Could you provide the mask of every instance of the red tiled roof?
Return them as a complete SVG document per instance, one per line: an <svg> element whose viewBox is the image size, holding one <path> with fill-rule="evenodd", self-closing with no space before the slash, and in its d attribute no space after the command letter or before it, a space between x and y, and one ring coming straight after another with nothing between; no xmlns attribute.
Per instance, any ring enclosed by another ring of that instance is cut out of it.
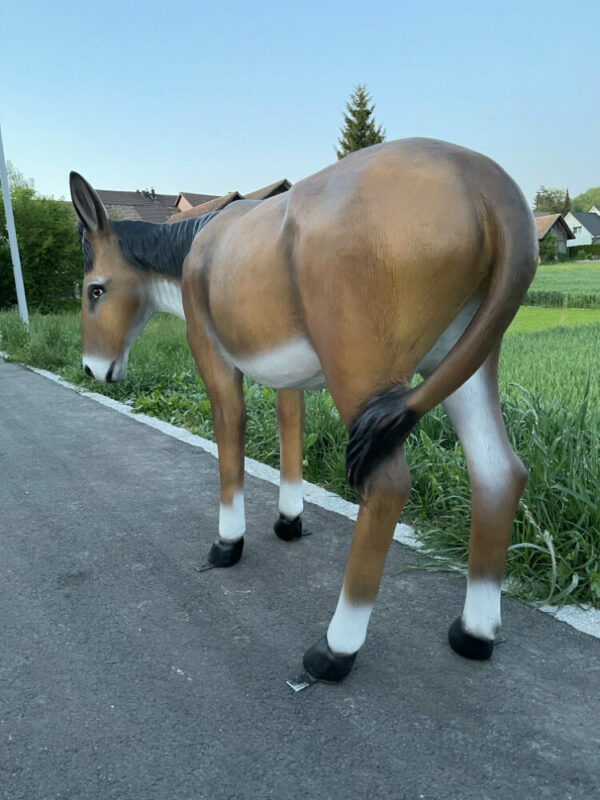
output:
<svg viewBox="0 0 600 800"><path fill-rule="evenodd" d="M551 215L537 216L535 217L538 239L541 241L556 223L563 227L568 239L572 239L576 238L564 220L561 214L549 214Z"/></svg>

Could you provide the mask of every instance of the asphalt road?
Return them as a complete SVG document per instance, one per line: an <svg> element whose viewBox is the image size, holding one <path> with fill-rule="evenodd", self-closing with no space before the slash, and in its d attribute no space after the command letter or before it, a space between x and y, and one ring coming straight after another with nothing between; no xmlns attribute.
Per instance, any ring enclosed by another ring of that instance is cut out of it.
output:
<svg viewBox="0 0 600 800"><path fill-rule="evenodd" d="M418 559L410 550L394 543L366 644L350 677L341 686L316 685L296 695L284 683L300 672L302 651L324 632L339 593L352 522L310 505L304 519L315 535L289 545L272 534L277 502L275 486L247 477L247 541L243 559L234 569L196 572L216 534L218 469L214 458L0 358L0 799L5 800L95 799L102 800L236 800L272 798L407 798L411 800L599 797L600 788L600 643L514 600L504 600L503 640L489 663L465 662L446 646L446 630L462 606L463 580L450 574L413 571L393 575L398 566Z"/></svg>

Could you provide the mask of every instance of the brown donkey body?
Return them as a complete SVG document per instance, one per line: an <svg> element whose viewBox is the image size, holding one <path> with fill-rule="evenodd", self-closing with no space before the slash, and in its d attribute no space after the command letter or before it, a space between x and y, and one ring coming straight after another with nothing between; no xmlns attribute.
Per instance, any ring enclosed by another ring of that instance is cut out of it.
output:
<svg viewBox="0 0 600 800"><path fill-rule="evenodd" d="M81 222L86 270L83 299L83 354L86 370L99 380L117 380L125 374L129 346L155 310L167 310L185 317L188 342L210 396L219 455L220 491L219 537L208 556L214 566L231 566L241 555L244 534L243 471L245 414L242 390L242 374L276 389L281 448L280 518L275 527L281 538L294 539L301 533L303 390L327 385L350 435L347 460L348 480L363 496L339 601L326 636L305 654L305 667L314 678L340 681L349 671L363 642L394 527L410 492L410 478L401 445L416 421L442 401L465 451L472 487L472 515L467 594L463 614L450 628L450 642L457 652L475 658L488 658L500 623L500 587L514 515L528 475L506 438L498 397L497 364L501 339L533 277L537 262L537 240L532 215L515 183L492 161L471 151L438 141L411 139L364 149L300 182L287 193L262 201L237 201L216 214L167 225L109 221L97 195L81 177L72 172L71 192ZM425 381L411 389L411 379L418 371Z"/></svg>

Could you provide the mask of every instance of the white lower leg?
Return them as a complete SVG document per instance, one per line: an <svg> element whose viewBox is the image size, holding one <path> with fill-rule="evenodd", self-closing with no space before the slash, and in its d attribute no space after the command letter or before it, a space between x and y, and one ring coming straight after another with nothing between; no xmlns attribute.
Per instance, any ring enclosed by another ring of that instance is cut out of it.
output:
<svg viewBox="0 0 600 800"><path fill-rule="evenodd" d="M499 584L489 579L468 579L466 596L462 619L462 626L464 631L477 638L487 640L493 640L501 626L501 613L500 608L501 588Z"/></svg>
<svg viewBox="0 0 600 800"><path fill-rule="evenodd" d="M230 543L237 541L245 534L245 522L244 495L241 491L235 494L232 505L226 505L221 502L219 517L219 537L222 541Z"/></svg>
<svg viewBox="0 0 600 800"><path fill-rule="evenodd" d="M301 481L297 482L290 482L282 479L280 480L279 503L279 513L290 521L296 518L303 512L303 486Z"/></svg>
<svg viewBox="0 0 600 800"><path fill-rule="evenodd" d="M348 601L342 588L336 609L327 632L327 641L330 648L334 653L342 655L349 655L357 652L364 643L373 606L369 604L354 605Z"/></svg>

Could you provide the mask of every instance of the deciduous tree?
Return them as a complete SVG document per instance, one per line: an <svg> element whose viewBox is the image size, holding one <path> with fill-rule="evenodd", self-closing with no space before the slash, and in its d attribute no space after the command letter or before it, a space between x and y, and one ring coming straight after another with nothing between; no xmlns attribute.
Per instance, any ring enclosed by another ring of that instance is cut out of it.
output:
<svg viewBox="0 0 600 800"><path fill-rule="evenodd" d="M589 212L590 208L595 205L600 206L600 186L590 188L586 191L576 196L572 201L572 211L585 212Z"/></svg>
<svg viewBox="0 0 600 800"><path fill-rule="evenodd" d="M36 193L32 182L24 180L22 175L12 168L10 172L11 196L24 282L28 306L43 311L55 310L74 296L75 285L81 281L82 266L81 253L75 225L74 213L67 202L41 196ZM17 300L6 223L4 205L0 202L0 309L9 307Z"/></svg>
<svg viewBox="0 0 600 800"><path fill-rule="evenodd" d="M534 201L534 211L539 212L544 211L548 213L563 213L563 209L565 205L566 198L566 194L564 190L552 188L548 188L541 186L536 193Z"/></svg>

